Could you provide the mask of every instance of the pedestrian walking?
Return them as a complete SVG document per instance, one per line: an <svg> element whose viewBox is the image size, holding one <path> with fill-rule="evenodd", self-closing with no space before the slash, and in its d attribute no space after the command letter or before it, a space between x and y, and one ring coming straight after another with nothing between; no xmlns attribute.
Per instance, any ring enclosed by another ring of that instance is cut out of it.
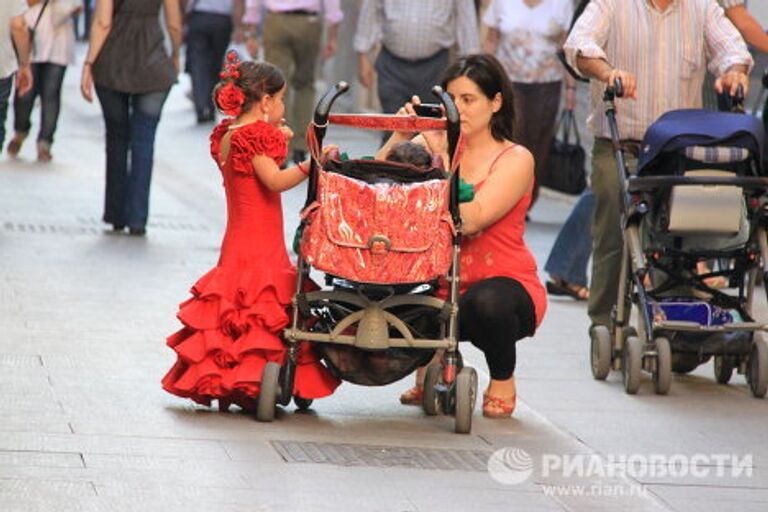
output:
<svg viewBox="0 0 768 512"><path fill-rule="evenodd" d="M287 76L288 86L286 122L296 131L296 136L291 139L289 148L292 162L301 162L307 157L306 128L311 118L315 101L315 82L318 59L327 60L336 54L338 43L338 27L343 18L340 0L246 0L246 44L252 57L256 59L259 47L258 30L263 25L263 43L265 60L277 66ZM324 25L326 29L325 45L321 45ZM262 10L266 12L262 22Z"/></svg>
<svg viewBox="0 0 768 512"><path fill-rule="evenodd" d="M178 0L97 0L90 42L82 72L81 93L87 101L92 102L94 85L101 106L106 128L106 185L103 221L112 225L114 232L121 232L127 227L130 235L145 236L149 207L149 195L154 156L155 133L165 101L179 71L179 47L181 40L181 12ZM165 25L171 40L171 55L167 53L159 16L162 5L164 13Z"/></svg>
<svg viewBox="0 0 768 512"><path fill-rule="evenodd" d="M547 159L554 134L565 71L557 56L557 52L565 40L573 12L573 0L492 0L482 20L487 29L484 45L484 51L495 55L502 64L512 83L515 101L516 128L515 141L529 149L534 156L536 177L530 208L538 198L539 186L547 166ZM565 76L566 88L566 107L572 110L574 105L575 81L569 76Z"/></svg>
<svg viewBox="0 0 768 512"><path fill-rule="evenodd" d="M701 108L701 89L707 64L719 77L715 83L717 91L735 94L738 85L748 89L748 72L753 62L740 34L725 17L721 7L711 0L692 0L687 2L634 0L592 0L578 19L564 46L568 63L582 75L592 78L592 119L596 136L593 151L592 189L596 203L593 225L594 247L589 303L589 312L593 325L611 325L611 311L616 303L622 250L622 236L619 222L620 212L617 175L608 125L603 116L602 94L606 85L620 78L624 88L624 97L617 100L619 130L630 167L635 166L645 129L665 111L682 108Z"/></svg>
<svg viewBox="0 0 768 512"><path fill-rule="evenodd" d="M25 95L33 87L33 77L31 69L30 57L31 43L28 29L23 17L26 5L24 0L11 0L0 3L0 152L4 146L6 132L5 125L8 109L10 96L13 89L15 76L17 94Z"/></svg>
<svg viewBox="0 0 768 512"><path fill-rule="evenodd" d="M222 175L226 194L228 219L218 264L195 283L191 290L193 297L182 303L177 316L185 326L166 341L178 355L176 363L162 380L163 389L207 406L217 399L219 410L226 410L231 403L250 411L254 409L265 364L270 361L282 362L288 352L280 334L289 321L288 310L296 285L296 270L290 262L285 245L280 192L293 188L308 178L309 160L283 170L279 169L287 157L288 140L293 134L289 128L282 126L286 83L280 70L268 63L240 62L232 51L228 57L228 64L215 93L217 108L230 117L216 126L211 135L211 154ZM340 382L319 362L307 345L301 345L293 393L307 400L330 395Z"/></svg>
<svg viewBox="0 0 768 512"><path fill-rule="evenodd" d="M377 77L378 96L384 113L394 113L415 94L426 102L432 101L431 88L439 82L442 73L448 67L451 49L457 48L459 56L480 52L479 34L474 0L363 0L354 41L354 48L358 55L358 70L360 82L367 88L373 87L375 69ZM381 47L374 65L370 61L369 52L380 43Z"/></svg>
<svg viewBox="0 0 768 512"><path fill-rule="evenodd" d="M206 123L213 122L215 108L213 104L212 95L225 54L231 41L239 43L243 40L242 20L244 11L244 0L185 0L186 6L185 17L186 69L190 76L192 87L192 95L198 123Z"/></svg>
<svg viewBox="0 0 768 512"><path fill-rule="evenodd" d="M47 162L52 159L51 149L58 122L61 106L61 91L64 77L68 66L74 63L75 40L73 15L81 10L80 0L52 0L48 1L32 0L35 4L24 13L26 25L33 28L32 70L34 78L34 85L31 91L22 95L16 94L14 101L14 135L7 148L8 154L13 157L17 156L32 127L31 117L36 99L40 98L40 126L37 138L37 161Z"/></svg>

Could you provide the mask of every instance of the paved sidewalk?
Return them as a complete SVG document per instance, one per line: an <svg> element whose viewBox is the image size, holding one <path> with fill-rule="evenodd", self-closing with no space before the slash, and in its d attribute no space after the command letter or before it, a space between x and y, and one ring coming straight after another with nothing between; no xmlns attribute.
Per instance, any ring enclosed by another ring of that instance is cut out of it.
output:
<svg viewBox="0 0 768 512"><path fill-rule="evenodd" d="M158 382L174 360L163 339L179 327L173 315L192 283L215 263L224 222L222 181L207 153L208 127L194 127L192 111L180 85L173 90L159 131L148 237L141 239L107 234L99 221L103 194L103 130L99 110L78 98L73 70L67 77L63 112L52 165L35 164L30 143L19 161L0 160L0 508L3 512L64 511L412 511L697 510L719 510L727 502L740 510L765 510L768 505L768 478L760 466L768 455L764 439L766 403L748 398L741 376L732 387L717 387L704 367L692 377L676 379L669 397L654 397L646 384L638 398L624 395L615 375L606 383L595 383L589 374L584 305L565 301L552 302L547 320L534 340L521 342L518 374L521 402L513 420L489 421L476 414L472 435L453 435L451 417L426 418L418 408L400 407L396 397L412 383L406 380L380 389L343 385L334 396L316 402L310 414L296 414L290 406L273 424L261 424L240 413L221 414L163 393ZM755 475L747 481L584 476L566 478L560 468L545 475L539 466L543 456L591 456L605 464L610 454L695 453L753 453ZM542 264L571 201L546 194L533 213L528 239ZM503 448L524 463L526 454L534 464L532 476L519 485L495 482L485 467L490 454ZM328 139L359 155L373 152L377 137L348 130L333 130ZM285 194L286 239L290 241L304 191L298 190ZM465 358L480 371L482 388L488 379L480 353L467 346Z"/></svg>

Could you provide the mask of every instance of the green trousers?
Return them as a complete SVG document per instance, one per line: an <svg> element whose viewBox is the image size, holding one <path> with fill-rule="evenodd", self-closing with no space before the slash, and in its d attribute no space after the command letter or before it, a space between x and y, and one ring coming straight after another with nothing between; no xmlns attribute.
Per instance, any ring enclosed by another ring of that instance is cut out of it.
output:
<svg viewBox="0 0 768 512"><path fill-rule="evenodd" d="M286 121L295 134L290 143L290 150L306 150L306 129L313 112L315 101L315 72L320 48L323 25L321 16L309 15L267 13L264 23L264 39L265 60L280 68L286 77L288 88L286 99Z"/></svg>
<svg viewBox="0 0 768 512"><path fill-rule="evenodd" d="M593 324L609 325L611 318L611 312L617 301L618 289L622 260L623 238L620 223L620 196L617 165L615 160L611 141L596 138L593 148L591 185L596 204L592 227L593 241L593 257L588 312ZM630 169L635 170L638 159L624 151L625 162Z"/></svg>

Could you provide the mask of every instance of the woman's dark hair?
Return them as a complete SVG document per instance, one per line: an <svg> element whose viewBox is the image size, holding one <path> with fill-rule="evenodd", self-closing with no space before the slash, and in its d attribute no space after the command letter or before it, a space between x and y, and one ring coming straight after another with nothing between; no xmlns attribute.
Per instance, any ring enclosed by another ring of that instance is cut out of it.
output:
<svg viewBox="0 0 768 512"><path fill-rule="evenodd" d="M245 100L241 108L242 113L248 111L254 103L258 102L266 95L273 95L279 92L285 85L285 79L281 71L275 65L265 62L242 61L237 68L239 75L237 78L222 78L213 90L213 100L215 105L219 108L216 98L217 98L219 89L231 81L242 90L245 96Z"/></svg>
<svg viewBox="0 0 768 512"><path fill-rule="evenodd" d="M493 100L497 94L501 94L502 102L500 109L492 116L490 124L492 136L497 140L514 140L514 110L512 85L504 69L500 63L494 56L487 54L474 54L460 58L445 70L441 83L442 87L447 90L448 84L455 79L464 76L473 81L489 100Z"/></svg>

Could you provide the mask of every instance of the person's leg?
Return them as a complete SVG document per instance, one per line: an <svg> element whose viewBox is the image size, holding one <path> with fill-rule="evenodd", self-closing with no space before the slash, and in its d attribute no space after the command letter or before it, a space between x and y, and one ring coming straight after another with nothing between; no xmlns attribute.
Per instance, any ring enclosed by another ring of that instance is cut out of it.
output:
<svg viewBox="0 0 768 512"><path fill-rule="evenodd" d="M16 95L14 98L14 135L7 148L8 152L11 156L16 156L19 152L24 141L28 135L31 128L31 115L34 107L34 103L44 81L44 77L42 73L42 64L35 63L31 65L33 77L33 84L32 89L22 96Z"/></svg>
<svg viewBox="0 0 768 512"><path fill-rule="evenodd" d="M595 203L595 199L591 189L587 189L578 199L565 222L559 232L545 265L545 270L553 279L563 281L567 284L583 287L587 287L587 266L592 250L592 226Z"/></svg>
<svg viewBox="0 0 768 512"><path fill-rule="evenodd" d="M210 57L207 61L208 67L206 71L204 87L205 93L207 100L207 111L210 112L210 120L213 120L213 114L215 111L215 106L212 99L213 91L219 80L219 75L222 69L225 56L230 42L233 28L230 16L216 15L210 15L207 28L208 32L209 50Z"/></svg>
<svg viewBox="0 0 768 512"><path fill-rule="evenodd" d="M291 144L296 144L300 127L296 124L295 111L296 95L294 89L294 76L296 72L296 66L293 49L294 39L299 37L292 33L293 27L292 22L293 16L271 13L267 13L265 17L263 35L265 60L281 70L286 80L287 88L286 94L284 99L286 107L285 113L288 126L295 132Z"/></svg>
<svg viewBox="0 0 768 512"><path fill-rule="evenodd" d="M617 165L615 160L611 143L603 139L596 139L593 148L593 159L592 188L595 198L595 209L592 234L594 240L592 270L588 312L593 324L610 325L611 312L617 300L619 278L622 261L623 237L620 225L620 202ZM625 153L626 164L631 167L636 160Z"/></svg>
<svg viewBox="0 0 768 512"><path fill-rule="evenodd" d="M4 142L6 133L5 128L5 124L7 116L10 95L12 91L14 77L11 75L5 78L0 78L0 154L4 146Z"/></svg>
<svg viewBox="0 0 768 512"><path fill-rule="evenodd" d="M51 159L50 149L54 138L60 112L61 100L61 90L64 77L67 67L51 63L43 64L42 73L46 78L41 85L40 91L41 101L41 124L38 139L38 159L42 161L47 161Z"/></svg>
<svg viewBox="0 0 768 512"><path fill-rule="evenodd" d="M210 82L209 71L213 65L208 36L207 23L207 16L203 13L192 13L189 17L186 43L187 47L187 61L191 82L193 99L198 122L207 122L212 120L210 91L208 89Z"/></svg>
<svg viewBox="0 0 768 512"><path fill-rule="evenodd" d="M322 31L322 23L319 17L301 16L294 18L291 23L295 28L293 34L292 55L295 66L291 82L293 97L287 117L295 135L290 142L290 148L295 160L303 160L307 152L306 139L306 128L311 118L315 101L315 71L320 50Z"/></svg>
<svg viewBox="0 0 768 512"><path fill-rule="evenodd" d="M106 178L105 197L103 221L112 224L115 229L121 229L127 225L126 212L126 194L128 178L128 151L131 141L128 94L96 86L96 91L102 110L105 123L106 145Z"/></svg>
<svg viewBox="0 0 768 512"><path fill-rule="evenodd" d="M169 91L165 91L136 95L131 95L130 101L131 105L130 123L131 141L130 151L131 157L130 172L127 187L127 222L132 234L143 235L148 217L150 186L153 167L155 134L162 110Z"/></svg>
<svg viewBox="0 0 768 512"><path fill-rule="evenodd" d="M532 108L527 112L531 115L526 120L528 124L526 128L531 131L531 145L530 149L535 159L535 181L532 200L529 209L533 206L537 199L540 185L547 168L549 152L551 147L559 108L562 84L557 82L533 84L535 88L533 94Z"/></svg>
<svg viewBox="0 0 768 512"><path fill-rule="evenodd" d="M461 297L459 303L460 339L468 339L484 353L491 377L490 385L485 395L484 413L491 416L510 415L514 407L516 393L514 378L514 372L516 365L516 342L520 339L533 335L536 326L535 307L525 288L516 280L505 277L495 277L473 284Z"/></svg>

